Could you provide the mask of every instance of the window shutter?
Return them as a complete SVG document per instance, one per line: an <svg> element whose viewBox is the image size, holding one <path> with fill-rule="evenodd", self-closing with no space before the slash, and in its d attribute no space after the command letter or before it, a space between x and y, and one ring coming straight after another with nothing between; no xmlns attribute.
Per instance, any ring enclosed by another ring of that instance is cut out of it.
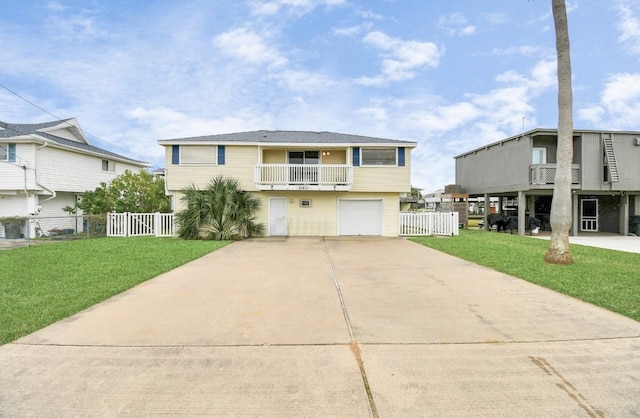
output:
<svg viewBox="0 0 640 418"><path fill-rule="evenodd" d="M176 165L180 163L180 150L179 145L172 145L172 164Z"/></svg>
<svg viewBox="0 0 640 418"><path fill-rule="evenodd" d="M16 145L15 143L12 143L8 144L8 153L7 158L8 156L8 162L15 162L16 160Z"/></svg>
<svg viewBox="0 0 640 418"><path fill-rule="evenodd" d="M353 166L360 166L360 148L358 147L353 147Z"/></svg>
<svg viewBox="0 0 640 418"><path fill-rule="evenodd" d="M405 166L405 148L403 147L399 147L398 150L398 166Z"/></svg>
<svg viewBox="0 0 640 418"><path fill-rule="evenodd" d="M224 165L225 163L225 158L226 150L224 145L220 145L216 148L218 148L218 165Z"/></svg>

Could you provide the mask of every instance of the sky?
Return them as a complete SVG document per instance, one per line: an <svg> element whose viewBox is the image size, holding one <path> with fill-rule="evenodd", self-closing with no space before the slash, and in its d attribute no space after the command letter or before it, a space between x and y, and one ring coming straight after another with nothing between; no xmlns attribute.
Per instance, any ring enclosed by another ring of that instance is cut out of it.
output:
<svg viewBox="0 0 640 418"><path fill-rule="evenodd" d="M412 185L429 193L455 182L455 155L532 129L557 127L557 91L554 26L549 0L53 0L0 0L0 48L2 59L0 75L0 120L12 123L36 123L76 117L92 144L163 168L163 150L157 140L265 129L327 131L418 142L412 154ZM640 0L567 0L573 78L575 129L640 130Z"/></svg>

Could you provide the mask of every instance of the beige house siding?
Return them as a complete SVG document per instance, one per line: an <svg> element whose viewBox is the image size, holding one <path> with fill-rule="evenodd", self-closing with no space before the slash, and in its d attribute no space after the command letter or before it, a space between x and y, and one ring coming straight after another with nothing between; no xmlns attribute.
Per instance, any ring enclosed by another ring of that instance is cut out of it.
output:
<svg viewBox="0 0 640 418"><path fill-rule="evenodd" d="M400 167L389 167L381 166L379 167L354 167L353 178L353 183L352 192L387 192L406 193L410 192L410 166Z"/></svg>
<svg viewBox="0 0 640 418"><path fill-rule="evenodd" d="M325 155L321 156L322 164L347 164L347 154L346 150L329 150L329 155Z"/></svg>
<svg viewBox="0 0 640 418"><path fill-rule="evenodd" d="M286 202L287 231L289 236L337 236L338 204L338 199L383 199L383 236L398 236L399 232L398 226L399 220L399 193L357 193L309 192L305 193L295 192L257 192L253 194L261 200L261 207L256 216L256 221L263 224L265 228L265 236L269 230L269 198L285 198ZM181 201L182 193L177 192L175 196L176 212L184 210L185 206ZM299 202L304 199L311 199L311 207L301 207Z"/></svg>
<svg viewBox="0 0 640 418"><path fill-rule="evenodd" d="M182 190L193 185L200 188L206 187L213 178L220 174L237 179L243 189L251 191L256 190L254 179L254 167L258 158L258 151L256 146L225 146L225 164L220 166L215 162L208 164L171 164L172 158L171 154L172 150L171 146L165 146L166 166L166 186L168 191L177 191Z"/></svg>
<svg viewBox="0 0 640 418"><path fill-rule="evenodd" d="M263 164L283 164L287 163L287 151L280 149L278 150L263 150Z"/></svg>
<svg viewBox="0 0 640 418"><path fill-rule="evenodd" d="M269 215L269 197L284 197L287 203L287 227L289 236L337 236L338 206L338 199L383 199L383 236L398 236L399 210L399 193L359 193L345 192L341 193L327 192L310 192L306 193L294 192L262 192L256 194L262 201L261 208L257 216L257 220L265 225L265 231L268 231ZM311 207L301 207L299 202L304 199L311 199Z"/></svg>

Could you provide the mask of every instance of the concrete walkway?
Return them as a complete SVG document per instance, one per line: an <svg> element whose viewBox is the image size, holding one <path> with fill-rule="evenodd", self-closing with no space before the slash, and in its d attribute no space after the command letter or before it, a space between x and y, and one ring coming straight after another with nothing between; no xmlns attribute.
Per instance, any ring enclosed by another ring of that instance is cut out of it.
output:
<svg viewBox="0 0 640 418"><path fill-rule="evenodd" d="M288 239L259 239L235 243L15 342L0 347L0 416L205 416L316 417L533 416L628 417L640 412L640 323L534 285L443 254L403 239L361 238L292 238Z"/></svg>

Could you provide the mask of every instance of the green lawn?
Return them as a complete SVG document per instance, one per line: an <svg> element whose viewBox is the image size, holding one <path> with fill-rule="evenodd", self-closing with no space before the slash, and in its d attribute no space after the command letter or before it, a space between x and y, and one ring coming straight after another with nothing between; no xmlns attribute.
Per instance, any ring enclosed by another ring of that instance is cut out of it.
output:
<svg viewBox="0 0 640 418"><path fill-rule="evenodd" d="M149 279L224 246L230 242L202 241L189 241L167 238L143 237L133 238L107 238L85 239L50 243L4 251L0 251L0 345L14 340L59 320L65 318Z"/></svg>
<svg viewBox="0 0 640 418"><path fill-rule="evenodd" d="M640 321L640 254L623 252L577 245L572 245L574 264L567 266L551 265L544 263L543 258L548 246L548 241L529 237L493 232L461 230L459 237L429 237L411 238L416 242L426 246L528 281L602 307Z"/></svg>

